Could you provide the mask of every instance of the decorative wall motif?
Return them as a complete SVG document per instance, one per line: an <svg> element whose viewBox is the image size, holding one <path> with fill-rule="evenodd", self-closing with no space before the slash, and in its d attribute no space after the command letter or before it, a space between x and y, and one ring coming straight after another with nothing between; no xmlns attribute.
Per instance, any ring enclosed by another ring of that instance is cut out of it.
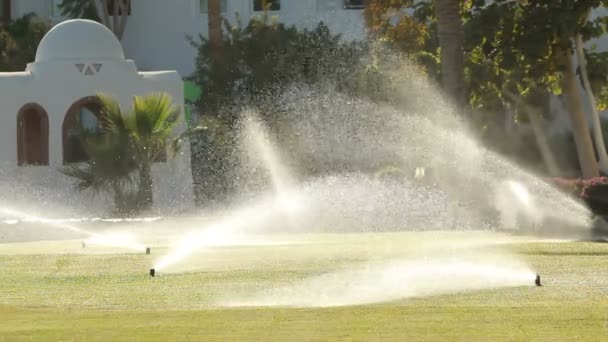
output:
<svg viewBox="0 0 608 342"><path fill-rule="evenodd" d="M99 63L89 64L79 63L75 64L75 65L77 69L80 73L84 73L84 75L89 76L95 75L96 73L100 72L103 66L103 64Z"/></svg>

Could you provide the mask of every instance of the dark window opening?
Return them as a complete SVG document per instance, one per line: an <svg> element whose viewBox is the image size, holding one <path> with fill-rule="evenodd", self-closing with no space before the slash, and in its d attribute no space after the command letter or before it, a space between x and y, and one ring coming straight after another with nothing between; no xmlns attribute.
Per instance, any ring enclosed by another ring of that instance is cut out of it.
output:
<svg viewBox="0 0 608 342"><path fill-rule="evenodd" d="M344 8L347 9L364 9L366 0L344 0Z"/></svg>
<svg viewBox="0 0 608 342"><path fill-rule="evenodd" d="M63 124L63 164L83 162L88 160L89 158L84 145L84 138L87 136L102 134L101 115L101 105L96 98L86 98L75 103L67 112Z"/></svg>
<svg viewBox="0 0 608 342"><path fill-rule="evenodd" d="M110 0L108 1L107 2L107 7L108 13L111 17L113 15L114 11L115 2L121 0ZM131 1L127 1L127 15L130 16L131 14ZM117 4L118 8L118 15L123 15L121 8Z"/></svg>
<svg viewBox="0 0 608 342"><path fill-rule="evenodd" d="M253 3L254 7L254 11L263 11L267 9L270 11L279 11L281 7L281 3L280 0L254 0Z"/></svg>
<svg viewBox="0 0 608 342"><path fill-rule="evenodd" d="M23 107L20 111L17 118L17 146L18 166L33 165L49 165L49 126L48 117L43 108L36 104L30 104Z"/></svg>
<svg viewBox="0 0 608 342"><path fill-rule="evenodd" d="M11 0L0 0L0 22L7 22L11 20Z"/></svg>

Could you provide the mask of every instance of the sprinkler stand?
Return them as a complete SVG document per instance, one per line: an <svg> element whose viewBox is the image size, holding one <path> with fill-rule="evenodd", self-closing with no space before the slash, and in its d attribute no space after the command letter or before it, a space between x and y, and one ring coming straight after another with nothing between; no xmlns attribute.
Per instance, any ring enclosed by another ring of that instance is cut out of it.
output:
<svg viewBox="0 0 608 342"><path fill-rule="evenodd" d="M146 248L146 253L147 255L151 254L151 248L149 247Z"/></svg>
<svg viewBox="0 0 608 342"><path fill-rule="evenodd" d="M149 273L151 277L155 277L155 269L153 268L149 270Z"/></svg>
<svg viewBox="0 0 608 342"><path fill-rule="evenodd" d="M536 277L535 281L535 285L540 287L541 286L542 286L541 282L540 275L537 274Z"/></svg>

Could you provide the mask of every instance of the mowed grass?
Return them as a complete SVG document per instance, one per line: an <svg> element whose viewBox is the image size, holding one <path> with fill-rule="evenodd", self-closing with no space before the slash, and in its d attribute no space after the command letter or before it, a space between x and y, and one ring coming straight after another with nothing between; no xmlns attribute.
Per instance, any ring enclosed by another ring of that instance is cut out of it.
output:
<svg viewBox="0 0 608 342"><path fill-rule="evenodd" d="M567 340L603 341L608 340L608 245L577 242L534 242L485 233L435 233L319 235L295 236L287 238L299 244L213 248L202 251L186 265L190 272L149 276L147 271L165 251L162 247L153 246L153 255L95 248L82 249L78 241L48 242L0 245L0 340L123 341L157 340L211 341L215 340L298 341L350 340L354 341L397 340L530 340L546 341ZM422 298L407 298L389 303L329 308L225 308L217 305L221 300L292 282L365 260L398 256L405 258L435 251L482 249L513 252L543 277L544 287L527 286L476 291ZM485 245L494 240L502 243Z"/></svg>

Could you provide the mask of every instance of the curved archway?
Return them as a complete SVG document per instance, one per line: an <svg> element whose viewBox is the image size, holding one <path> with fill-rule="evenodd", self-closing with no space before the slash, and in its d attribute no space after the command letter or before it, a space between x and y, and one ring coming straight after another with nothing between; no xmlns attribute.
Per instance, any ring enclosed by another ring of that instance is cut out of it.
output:
<svg viewBox="0 0 608 342"><path fill-rule="evenodd" d="M88 156L84 148L81 137L84 132L91 133L98 133L102 130L101 120L102 122L101 104L100 100L95 96L90 96L81 99L73 103L67 111L63 121L62 130L63 154L63 163L65 164L82 162L88 160Z"/></svg>
<svg viewBox="0 0 608 342"><path fill-rule="evenodd" d="M19 166L32 165L49 165L49 122L47 112L38 103L29 103L21 107L17 115L17 156Z"/></svg>

